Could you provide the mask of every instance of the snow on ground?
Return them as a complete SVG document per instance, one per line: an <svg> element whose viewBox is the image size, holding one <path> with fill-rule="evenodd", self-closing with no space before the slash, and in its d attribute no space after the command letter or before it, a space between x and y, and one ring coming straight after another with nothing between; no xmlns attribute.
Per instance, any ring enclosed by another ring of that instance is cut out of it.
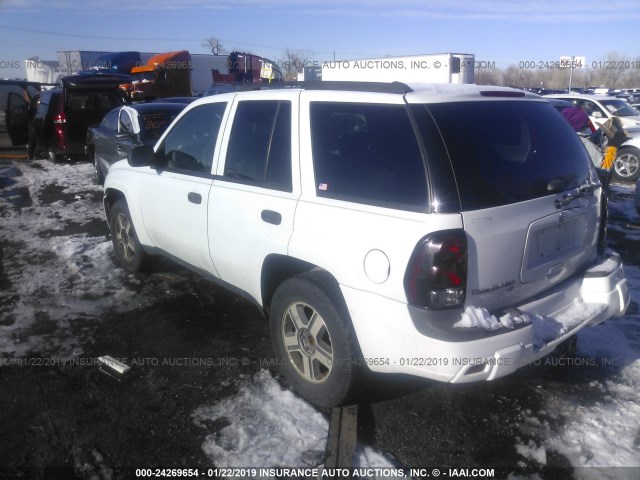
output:
<svg viewBox="0 0 640 480"><path fill-rule="evenodd" d="M329 421L311 405L287 389L282 388L267 370L261 370L253 378L243 377L237 381L237 394L211 405L200 406L193 414L194 423L204 428L211 429L211 425L217 425L217 429L205 438L202 449L217 467L245 467L258 465L266 467L310 467L302 459L309 457L324 457ZM354 457L354 467L399 468L398 464L383 454L369 447L360 446Z"/></svg>
<svg viewBox="0 0 640 480"><path fill-rule="evenodd" d="M540 441L528 440L516 444L516 449L523 458L545 466L549 452L554 451L565 457L573 467L593 467L574 471L574 478L619 479L621 472L606 467L640 467L640 315L635 309L623 317L610 320L603 324L582 330L578 335L576 358L583 366L578 368L599 368L603 373L584 387L584 396L577 395L573 392L554 388L550 385L540 391L545 398L545 407L539 412L523 412L523 433L536 436ZM625 264L625 273L628 279L632 302L640 303L640 267ZM612 214L637 222L638 216L630 201L614 201L610 205ZM628 193L629 187L615 186L615 193ZM638 235L637 231L621 229L628 236Z"/></svg>
<svg viewBox="0 0 640 480"><path fill-rule="evenodd" d="M101 316L106 310L127 311L154 301L153 297L139 281L115 266L111 245L106 237L73 232L72 226L84 226L105 218L99 200L100 188L92 184L92 166L88 164L56 165L46 162L20 164L23 175L0 179L11 185L0 191L2 259L7 282L0 291L0 355L21 355L38 351L54 351L61 355L81 352L72 335L48 335L42 323L53 322L57 328L69 328L77 318L89 319ZM615 361L615 367L602 370L585 388L599 393L596 399L546 385L540 392L545 400L541 411L523 411L523 440L514 446L525 461L546 464L550 452L560 453L575 467L640 466L640 314L631 314L579 332L578 358ZM210 406L202 406L193 413L193 421L211 431L201 447L217 466L305 466L301 456L324 451L328 426L327 419L306 402L280 386L265 370L253 377L236 379L237 394ZM397 467L394 460L368 447L360 447L353 466ZM638 222L639 217L628 201L611 201L612 216ZM633 301L640 304L640 267L625 266ZM48 189L62 190L64 199L49 203L41 194ZM31 203L16 207L21 187L30 193ZM631 237L639 232L611 225ZM628 187L614 187L617 193L628 194Z"/></svg>
<svg viewBox="0 0 640 480"><path fill-rule="evenodd" d="M564 412L569 420L561 433L546 440L548 447L566 456L574 467L608 467L615 466L640 467L640 367L640 327L638 315L629 315L622 319L589 329L580 333L577 353L579 357L597 360L609 360L620 365L620 370L612 375L592 381L589 387L600 390L603 394L602 400L594 402L583 402L573 397L568 404L562 397L550 398L548 402L548 408L556 408ZM640 271L634 267L636 280Z"/></svg>
<svg viewBox="0 0 640 480"><path fill-rule="evenodd" d="M148 297L136 291L143 289L136 278L117 268L113 258L111 242L104 236L91 236L86 233L64 233L69 230L81 231L92 222L104 222L104 214L100 200L102 188L92 183L93 167L88 163L60 164L39 161L20 165L23 175L4 177L11 185L3 190L0 199L0 213L2 224L0 236L3 246L3 266L9 285L0 292L0 354L21 355L42 350L62 355L77 354L81 352L71 336L61 344L62 335L48 335L54 328L47 324L53 322L57 328L67 328L74 319L100 317L105 310L124 311L133 309L148 301ZM47 200L47 192L65 199L55 201ZM31 202L20 202L25 190L29 192Z"/></svg>

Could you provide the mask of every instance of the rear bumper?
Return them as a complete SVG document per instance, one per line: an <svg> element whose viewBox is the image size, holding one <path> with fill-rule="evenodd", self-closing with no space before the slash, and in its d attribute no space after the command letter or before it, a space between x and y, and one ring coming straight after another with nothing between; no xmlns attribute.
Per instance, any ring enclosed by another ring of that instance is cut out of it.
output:
<svg viewBox="0 0 640 480"><path fill-rule="evenodd" d="M409 374L446 382L462 383L499 378L551 353L558 344L571 337L583 328L623 314L630 301L627 282L619 256L615 254L609 256L583 273L581 277L574 277L557 286L545 296L508 311L512 315L519 315L527 320L515 329L501 328L488 337L467 341L445 341L429 337L417 331L409 313L407 305L377 295L343 286L341 287L347 303L365 363L372 371Z"/></svg>

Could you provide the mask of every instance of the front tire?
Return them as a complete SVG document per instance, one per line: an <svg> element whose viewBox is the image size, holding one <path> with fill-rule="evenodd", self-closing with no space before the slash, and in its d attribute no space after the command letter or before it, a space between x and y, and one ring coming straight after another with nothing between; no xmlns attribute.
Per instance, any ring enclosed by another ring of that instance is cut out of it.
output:
<svg viewBox="0 0 640 480"><path fill-rule="evenodd" d="M110 218L110 227L113 246L117 260L121 267L127 271L132 273L149 271L155 264L156 258L146 253L138 240L128 207L125 200L122 199L115 202L111 209Z"/></svg>
<svg viewBox="0 0 640 480"><path fill-rule="evenodd" d="M327 272L310 272L287 280L278 287L271 302L270 329L272 342L276 357L291 387L312 403L324 408L348 403L354 400L354 388L362 374L361 357L355 341L355 336L344 300L337 284Z"/></svg>
<svg viewBox="0 0 640 480"><path fill-rule="evenodd" d="M628 182L635 181L640 177L640 150L634 147L620 148L614 162L613 171L614 176L619 180Z"/></svg>

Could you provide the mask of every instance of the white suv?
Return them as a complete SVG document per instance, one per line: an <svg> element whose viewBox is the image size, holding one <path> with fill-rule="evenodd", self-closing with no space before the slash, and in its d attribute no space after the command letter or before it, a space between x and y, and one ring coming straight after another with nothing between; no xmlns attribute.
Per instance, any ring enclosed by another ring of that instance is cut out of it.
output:
<svg viewBox="0 0 640 480"><path fill-rule="evenodd" d="M623 99L618 98L605 95L594 95L576 94L573 93L569 94L556 94L544 96L547 98L552 98L570 101L578 104L583 107L593 124L598 127L614 116L619 117L624 128L640 129L640 113Z"/></svg>
<svg viewBox="0 0 640 480"><path fill-rule="evenodd" d="M112 166L106 179L104 203L118 261L128 272L148 269L157 255L165 255L247 296L269 317L275 354L289 383L306 398L323 407L351 401L364 370L404 373L454 383L497 379L547 354L586 326L623 314L630 298L619 255L598 255L602 232L602 189L584 148L569 126L545 99L511 89L470 85L434 86L318 82L296 87L224 94L200 99L187 107L152 148L142 147Z"/></svg>

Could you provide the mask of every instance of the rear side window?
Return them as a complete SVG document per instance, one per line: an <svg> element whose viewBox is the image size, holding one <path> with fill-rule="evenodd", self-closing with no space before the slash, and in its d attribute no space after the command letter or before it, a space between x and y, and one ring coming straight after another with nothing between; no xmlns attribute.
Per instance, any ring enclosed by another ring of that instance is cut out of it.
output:
<svg viewBox="0 0 640 480"><path fill-rule="evenodd" d="M445 142L452 164L459 191L462 210L475 210L520 202L548 195L579 186L590 178L590 160L581 142L570 126L552 106L545 102L523 101L485 101L433 104L428 106ZM423 110L425 106L413 105L414 110Z"/></svg>
<svg viewBox="0 0 640 480"><path fill-rule="evenodd" d="M229 180L252 184L284 191L292 191L291 166L291 103L286 101L270 100L268 101L247 101L239 102L235 115L225 163L224 175Z"/></svg>
<svg viewBox="0 0 640 480"><path fill-rule="evenodd" d="M418 141L407 111L403 105L313 102L310 106L313 156L317 196L387 207L415 211L424 211L427 207L426 173Z"/></svg>

